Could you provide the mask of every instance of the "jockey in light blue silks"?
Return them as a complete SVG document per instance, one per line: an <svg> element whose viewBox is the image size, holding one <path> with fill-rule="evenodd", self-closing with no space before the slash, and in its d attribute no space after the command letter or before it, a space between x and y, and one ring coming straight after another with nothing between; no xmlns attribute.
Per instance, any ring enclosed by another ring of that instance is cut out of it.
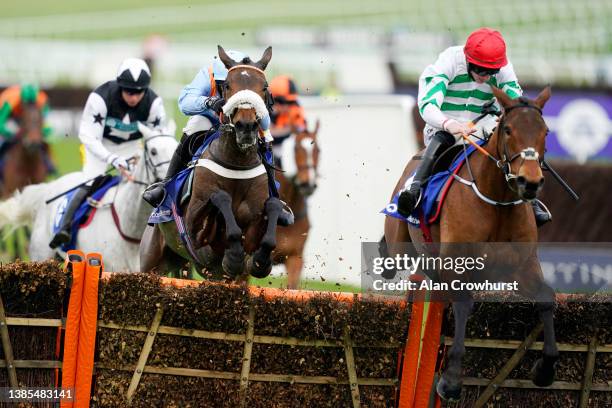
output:
<svg viewBox="0 0 612 408"><path fill-rule="evenodd" d="M220 124L219 115L227 101L224 99L223 90L228 71L219 58L215 57L211 65L200 70L190 84L186 85L181 92L178 102L181 112L190 117L183 131L183 135L169 165L165 180L151 185L144 191L143 198L155 208L164 200L165 193L165 186L168 181L182 170L186 168L196 150L210 137L219 137L219 132L210 132L211 129L216 129ZM268 112L261 118L259 124L262 131L264 140L262 154L267 162L271 165L273 160L270 142L273 140L269 130L271 122L269 113L273 100L267 89L265 102ZM226 52L235 62L250 63L249 56L237 51L230 50ZM278 188L274 179L274 169L267 167L269 178L271 182L270 194L278 198ZM285 209L279 218L279 225L289 225L293 223L293 214Z"/></svg>

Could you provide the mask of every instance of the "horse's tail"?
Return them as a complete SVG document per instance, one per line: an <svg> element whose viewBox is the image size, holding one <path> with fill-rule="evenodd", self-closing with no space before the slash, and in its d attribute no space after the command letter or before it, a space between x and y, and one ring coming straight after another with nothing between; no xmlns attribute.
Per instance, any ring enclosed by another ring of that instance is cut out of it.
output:
<svg viewBox="0 0 612 408"><path fill-rule="evenodd" d="M45 197L45 191L44 184L26 186L21 192L16 191L12 197L4 201L0 202L0 229L9 226L15 228L32 224L37 208Z"/></svg>

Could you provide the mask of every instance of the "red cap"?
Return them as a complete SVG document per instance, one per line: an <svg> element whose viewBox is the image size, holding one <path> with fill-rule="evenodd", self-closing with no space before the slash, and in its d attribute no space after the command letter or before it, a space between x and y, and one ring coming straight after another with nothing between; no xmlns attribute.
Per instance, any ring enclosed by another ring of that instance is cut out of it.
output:
<svg viewBox="0 0 612 408"><path fill-rule="evenodd" d="M477 30L470 34L464 47L464 53L468 62L486 68L499 69L507 64L506 51L506 44L500 32L486 27Z"/></svg>

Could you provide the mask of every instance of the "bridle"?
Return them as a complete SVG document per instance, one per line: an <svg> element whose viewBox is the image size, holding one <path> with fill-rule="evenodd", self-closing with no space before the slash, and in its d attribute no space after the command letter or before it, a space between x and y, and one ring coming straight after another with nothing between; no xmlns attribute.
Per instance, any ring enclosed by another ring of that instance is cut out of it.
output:
<svg viewBox="0 0 612 408"><path fill-rule="evenodd" d="M154 178L154 182L161 181L165 175L158 174L158 169L162 166L169 163L171 160L166 160L155 163L151 157L156 155L155 148L149 148L148 143L152 140L156 138L163 137L167 137L174 138L174 136L161 134L152 136L144 140L144 152L145 168L146 180L150 180L150 175L152 174ZM151 183L149 182L137 180L132 180L133 183L140 185L148 186Z"/></svg>
<svg viewBox="0 0 612 408"><path fill-rule="evenodd" d="M268 88L269 86L266 77L265 72L261 69L257 67L251 65L243 64L238 64L228 69L228 74L234 70L239 69L249 69L254 71L262 75L264 80L264 102L268 111L271 116L272 113L272 107L274 103L273 97ZM230 115L224 115L222 112L220 115L221 119L221 122L226 124L230 126L234 126ZM224 94L223 90L221 93L223 98L227 99ZM225 116L227 116L227 123L223 120Z"/></svg>
<svg viewBox="0 0 612 408"><path fill-rule="evenodd" d="M512 173L511 167L511 163L518 158L521 157L521 163L520 168L525 161L540 161L539 154L534 147L528 147L512 155L508 154L508 147L505 138L498 133L498 137L501 137L502 149L501 159L497 161L497 165L502 171L509 187L512 191L516 192L510 182L518 177L516 174ZM498 132L504 132L504 123L509 112L517 108L526 108L536 110L542 118L542 110L538 107L529 103L527 100L520 98L518 104L505 109L503 114L500 118L498 126Z"/></svg>
<svg viewBox="0 0 612 408"><path fill-rule="evenodd" d="M42 147L43 143L42 125L42 111L34 104L27 104L27 106L23 106L22 111L22 116L19 124L20 128L16 138L16 140L20 140L24 146L35 147ZM40 140L30 141L28 136L32 130L36 132L40 132ZM29 121L24 118L24 115L30 115ZM33 114L35 118L31 118ZM32 123L33 120L36 123Z"/></svg>
<svg viewBox="0 0 612 408"><path fill-rule="evenodd" d="M294 150L294 154L297 158L297 153L299 149L303 149L306 153L306 164L297 164L296 162L297 173L294 177L297 183L299 172L303 171L307 171L309 175L309 179L314 185L316 176L316 165L314 161L314 151L318 149L315 138L309 135L301 138L301 139L298 143L296 139ZM304 143L308 143L309 145L305 147ZM312 149L309 147L312 146Z"/></svg>
<svg viewBox="0 0 612 408"><path fill-rule="evenodd" d="M469 157L467 153L467 146L466 141L474 146L480 152L495 163L496 167L502 171L508 188L515 193L518 193L511 182L519 177L512 172L511 166L512 162L519 158L522 160L520 168L525 161L536 161L540 162L539 154L534 147L527 147L512 155L508 153L508 147L505 139L501 133L504 131L504 123L507 119L508 113L517 108L523 108L534 109L542 116L542 110L538 107L530 103L525 98L519 98L519 103L504 109L496 130L501 141L498 141L498 154L502 157L498 159L468 138L463 138L463 148L468 170L471 180L467 180L454 173L453 176L456 180L472 188L476 195L482 200L489 204L502 207L519 205L528 200L520 199L512 201L502 202L492 199L484 195L477 187L470 164ZM499 152L499 144L502 143L502 153ZM490 139L490 135L488 138L482 139L486 142Z"/></svg>

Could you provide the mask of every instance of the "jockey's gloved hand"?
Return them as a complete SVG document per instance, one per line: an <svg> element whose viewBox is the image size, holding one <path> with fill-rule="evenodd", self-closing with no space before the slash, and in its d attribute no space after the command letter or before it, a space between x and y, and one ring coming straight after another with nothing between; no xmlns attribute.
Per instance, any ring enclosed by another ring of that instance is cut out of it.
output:
<svg viewBox="0 0 612 408"><path fill-rule="evenodd" d="M119 170L123 169L124 170L129 171L130 167L127 159L123 157L119 156L115 154L111 154L107 160L107 164L112 165L115 169Z"/></svg>
<svg viewBox="0 0 612 408"><path fill-rule="evenodd" d="M443 125L444 130L450 133L454 136L468 135L474 133L477 129L469 126L465 123L461 123L453 119L447 119Z"/></svg>
<svg viewBox="0 0 612 408"><path fill-rule="evenodd" d="M205 107L208 109L212 110L218 114L222 111L223 106L225 105L225 101L223 98L215 96L211 96L206 99L205 103Z"/></svg>

